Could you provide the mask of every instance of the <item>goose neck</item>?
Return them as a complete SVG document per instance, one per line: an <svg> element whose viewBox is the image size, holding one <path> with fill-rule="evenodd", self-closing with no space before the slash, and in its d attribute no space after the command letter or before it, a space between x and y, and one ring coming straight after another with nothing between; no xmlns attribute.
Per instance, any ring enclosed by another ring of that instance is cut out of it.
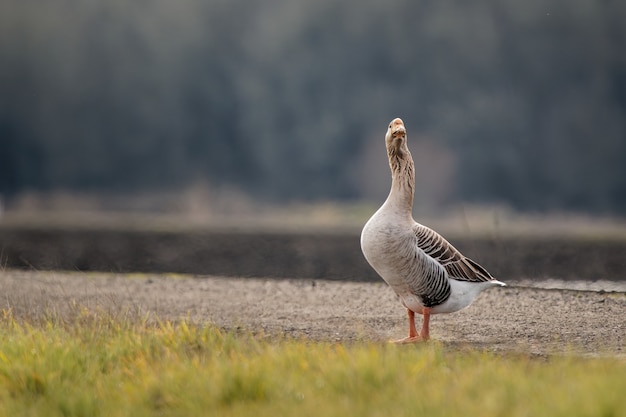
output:
<svg viewBox="0 0 626 417"><path fill-rule="evenodd" d="M390 164L392 175L392 184L388 200L390 204L398 209L410 214L412 211L414 196L415 179L414 176L414 164L411 156L408 150L402 155L390 155Z"/></svg>

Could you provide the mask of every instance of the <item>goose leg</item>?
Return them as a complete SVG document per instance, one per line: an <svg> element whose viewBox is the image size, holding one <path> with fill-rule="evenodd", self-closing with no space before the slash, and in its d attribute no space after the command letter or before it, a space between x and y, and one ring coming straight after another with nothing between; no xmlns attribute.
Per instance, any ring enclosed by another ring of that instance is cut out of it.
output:
<svg viewBox="0 0 626 417"><path fill-rule="evenodd" d="M431 309L430 307L425 307L422 309L423 319L422 328L419 336L420 336L421 340L425 341L429 339L429 323L430 319Z"/></svg>
<svg viewBox="0 0 626 417"><path fill-rule="evenodd" d="M409 336L405 338L398 340L393 341L393 343L400 344L404 344L418 342L422 340L422 338L416 329L415 322L415 313L411 310L407 308L407 312L409 321ZM428 335L428 331L427 328L425 334ZM424 331L424 329L421 330Z"/></svg>

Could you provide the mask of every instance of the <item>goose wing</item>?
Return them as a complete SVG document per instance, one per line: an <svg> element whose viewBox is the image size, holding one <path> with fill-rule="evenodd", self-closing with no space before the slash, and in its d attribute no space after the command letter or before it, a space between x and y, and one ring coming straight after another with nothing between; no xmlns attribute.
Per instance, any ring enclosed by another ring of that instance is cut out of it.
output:
<svg viewBox="0 0 626 417"><path fill-rule="evenodd" d="M463 255L443 237L433 230L423 225L417 224L414 228L418 247L428 255L444 267L450 278L461 281L476 282L483 282L495 280L484 268L474 261L468 258Z"/></svg>

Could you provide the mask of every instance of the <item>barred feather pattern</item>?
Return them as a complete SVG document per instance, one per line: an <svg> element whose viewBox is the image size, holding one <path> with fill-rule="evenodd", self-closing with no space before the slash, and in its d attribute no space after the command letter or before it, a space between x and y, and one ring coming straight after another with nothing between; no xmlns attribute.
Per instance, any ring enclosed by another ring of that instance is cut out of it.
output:
<svg viewBox="0 0 626 417"><path fill-rule="evenodd" d="M417 236L410 233L393 233L393 239L385 239L387 256L386 261L393 265L397 275L403 277L405 288L412 294L418 297L424 306L431 307L441 304L450 297L451 289L444 267L417 247Z"/></svg>
<svg viewBox="0 0 626 417"><path fill-rule="evenodd" d="M417 246L429 256L441 264L451 279L470 282L485 282L495 280L481 265L464 256L453 246L445 239L435 231L425 226L417 224L413 229L417 238Z"/></svg>

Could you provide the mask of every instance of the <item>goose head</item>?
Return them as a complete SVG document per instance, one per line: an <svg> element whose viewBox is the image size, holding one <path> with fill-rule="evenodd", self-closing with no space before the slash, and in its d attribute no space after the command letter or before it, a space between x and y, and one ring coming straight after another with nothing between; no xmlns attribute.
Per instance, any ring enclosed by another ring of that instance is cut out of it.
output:
<svg viewBox="0 0 626 417"><path fill-rule="evenodd" d="M395 155L402 156L408 151L407 142L407 134L406 129L403 122L400 118L396 118L391 121L388 127L385 137L386 146L388 151L389 155Z"/></svg>

